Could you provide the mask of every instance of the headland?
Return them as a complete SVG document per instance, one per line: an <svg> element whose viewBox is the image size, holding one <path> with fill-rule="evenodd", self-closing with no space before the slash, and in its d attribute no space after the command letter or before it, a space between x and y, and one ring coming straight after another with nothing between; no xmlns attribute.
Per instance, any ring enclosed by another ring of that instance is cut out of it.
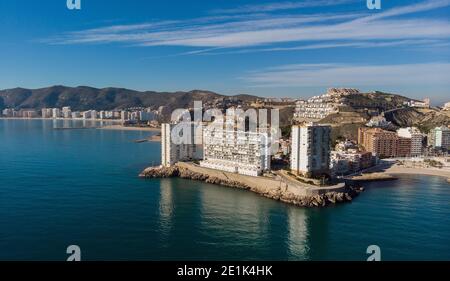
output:
<svg viewBox="0 0 450 281"><path fill-rule="evenodd" d="M322 207L343 202L349 202L360 193L362 189L349 186L344 183L340 183L330 186L315 186L290 180L285 177L277 175L273 177L260 176L256 177L221 171L202 167L191 162L179 162L171 167L165 167L161 166L155 167L150 167L144 170L139 176L143 178L164 178L177 177L186 179L197 180L209 183L236 188L248 190L268 198L302 207Z"/></svg>

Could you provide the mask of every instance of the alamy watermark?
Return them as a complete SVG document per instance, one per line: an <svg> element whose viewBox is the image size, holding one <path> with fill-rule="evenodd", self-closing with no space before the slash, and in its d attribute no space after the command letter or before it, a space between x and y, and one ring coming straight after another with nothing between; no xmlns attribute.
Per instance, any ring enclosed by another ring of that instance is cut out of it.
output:
<svg viewBox="0 0 450 281"><path fill-rule="evenodd" d="M71 10L80 10L81 8L81 0L67 0L66 4L68 9Z"/></svg>
<svg viewBox="0 0 450 281"><path fill-rule="evenodd" d="M377 10L381 9L381 0L367 0L367 8L371 10L377 9Z"/></svg>
<svg viewBox="0 0 450 281"><path fill-rule="evenodd" d="M367 261L381 261L381 250L379 246L377 245L371 245L367 248L366 252L369 256L367 259Z"/></svg>
<svg viewBox="0 0 450 281"><path fill-rule="evenodd" d="M71 245L67 247L66 252L69 256L68 255L67 261L81 261L81 250L79 246L77 245Z"/></svg>
<svg viewBox="0 0 450 281"><path fill-rule="evenodd" d="M237 135L243 137L237 137L237 142L246 142L245 136L266 137L264 141L270 149L267 152L274 154L278 151L279 141L281 137L281 131L279 127L279 109L258 109L251 108L244 110L240 108L235 108L227 109L224 116L222 110L215 108L203 110L203 105L201 101L194 101L193 118L190 110L186 109L177 109L172 112L171 119L172 124L175 124L171 131L171 142L174 144L203 144L203 131L223 131L236 133Z"/></svg>

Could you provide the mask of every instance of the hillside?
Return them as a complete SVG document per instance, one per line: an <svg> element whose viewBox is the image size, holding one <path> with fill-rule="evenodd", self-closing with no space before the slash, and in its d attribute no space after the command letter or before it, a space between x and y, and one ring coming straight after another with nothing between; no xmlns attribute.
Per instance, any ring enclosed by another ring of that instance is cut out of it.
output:
<svg viewBox="0 0 450 281"><path fill-rule="evenodd" d="M370 120L371 116L384 113L386 119L398 127L403 127L414 126L420 128L423 132L427 132L432 128L443 125L450 125L450 111L445 111L434 108L427 109L423 108L404 107L404 103L413 100L403 96L390 93L378 92L370 93L352 94L345 97L343 101L344 105L340 107L340 113L332 114L321 120L320 123L327 124L331 124L333 128L332 136L334 140L338 138L346 138L357 139L357 128L363 126Z"/></svg>
<svg viewBox="0 0 450 281"><path fill-rule="evenodd" d="M433 128L437 126L444 125L450 125L450 111L445 111L432 108L430 109L404 108L396 110L385 112L385 116L387 120L400 127L413 126L419 127L422 131L426 132Z"/></svg>
<svg viewBox="0 0 450 281"><path fill-rule="evenodd" d="M354 94L352 94L345 97L344 103L348 106L356 110L360 109L369 108L376 108L382 111L390 110L396 108L402 107L404 102L410 101L411 99L397 94L387 93L376 91L377 92Z"/></svg>
<svg viewBox="0 0 450 281"><path fill-rule="evenodd" d="M27 108L41 109L41 108L69 106L74 110L80 111L89 109L104 110L108 110L135 107L151 107L156 109L160 106L167 106L170 111L177 108L186 108L192 106L194 100L205 102L220 98L225 96L209 91L195 90L188 92L161 92L147 91L143 92L120 88L105 88L101 89L83 86L77 87L54 86L40 89L29 89L17 88L0 91L0 108L14 108L18 109ZM257 98L249 95L239 95L233 97L241 101L253 100Z"/></svg>
<svg viewBox="0 0 450 281"><path fill-rule="evenodd" d="M195 100L202 101L206 109L212 106L224 107L238 104L246 107L259 97L248 95L238 95L231 97L232 102L221 102L222 98L228 101L230 97L209 91L197 90L186 92L172 92L138 91L121 88L96 88L84 86L74 87L58 86L46 87L48 88L32 89L17 88L4 90L0 90L0 110L4 108L12 108L19 109L32 108L36 109L69 106L74 110L81 111L90 109L103 110L121 109L135 107L149 107L157 110L160 106L166 106L163 115L163 119L167 119L173 110L179 108L191 108ZM450 112L434 108L428 109L406 108L403 103L412 99L391 93L378 92L351 94L344 97L338 113L330 115L319 122L330 124L334 127L336 137L354 137L358 126L362 126L369 120L371 115L385 113L386 119L398 127L417 126L424 131L439 125L450 125ZM285 107L280 110L280 125L287 128L292 122L293 107Z"/></svg>

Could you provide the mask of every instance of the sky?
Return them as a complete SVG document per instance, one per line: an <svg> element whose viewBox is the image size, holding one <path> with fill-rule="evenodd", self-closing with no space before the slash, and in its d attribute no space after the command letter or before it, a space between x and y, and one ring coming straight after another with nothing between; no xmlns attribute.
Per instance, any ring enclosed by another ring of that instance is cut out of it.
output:
<svg viewBox="0 0 450 281"><path fill-rule="evenodd" d="M81 10L68 10L65 0L0 0L0 89L19 87L38 88L54 85L106 87L122 87L139 90L172 91L186 91L194 89L209 90L228 95L245 94L272 97L307 97L323 93L330 87L350 87L368 91L377 90L401 94L420 99L430 97L434 105L450 101L450 0L381 0L381 9L368 9L366 0L291 0L287 1L253 0L170 0L158 1L126 0L81 0Z"/></svg>

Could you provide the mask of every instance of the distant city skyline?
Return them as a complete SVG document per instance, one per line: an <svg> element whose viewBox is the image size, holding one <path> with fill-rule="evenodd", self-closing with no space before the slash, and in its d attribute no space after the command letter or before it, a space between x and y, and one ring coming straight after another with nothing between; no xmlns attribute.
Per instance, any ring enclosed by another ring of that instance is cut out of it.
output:
<svg viewBox="0 0 450 281"><path fill-rule="evenodd" d="M191 1L171 0L157 3L140 1L82 1L82 10L67 10L66 0L38 1L33 2L5 0L0 3L0 30L2 37L0 44L0 88L39 88L55 85L105 87L121 87L138 90L173 91L208 90L227 95L248 94L265 97L289 97L304 98L324 93L329 87L349 87L369 91L377 90L399 94L418 99L429 97L434 105L441 105L450 99L450 18L450 0L382 1L382 10L368 10L366 0L272 1Z"/></svg>

